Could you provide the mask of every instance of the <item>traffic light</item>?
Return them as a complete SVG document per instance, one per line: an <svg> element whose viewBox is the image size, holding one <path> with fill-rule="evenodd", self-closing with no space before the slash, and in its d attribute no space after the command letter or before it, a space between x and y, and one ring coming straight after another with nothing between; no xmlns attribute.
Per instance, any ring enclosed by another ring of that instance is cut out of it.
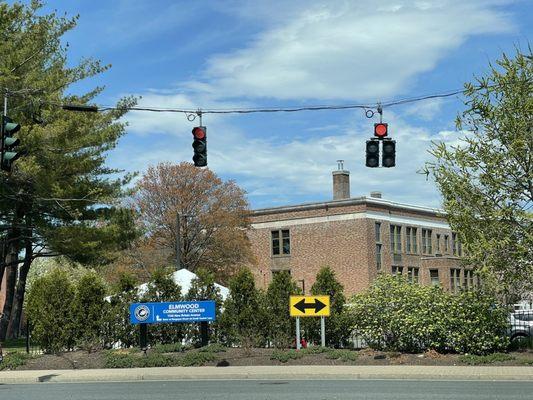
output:
<svg viewBox="0 0 533 400"><path fill-rule="evenodd" d="M382 165L382 166L387 168L394 167L395 165L395 151L396 141L389 139L383 141Z"/></svg>
<svg viewBox="0 0 533 400"><path fill-rule="evenodd" d="M201 126L193 128L192 132L194 139L192 146L194 150L194 154L193 159L194 165L198 167L202 167L207 166L207 155L206 132L206 127Z"/></svg>
<svg viewBox="0 0 533 400"><path fill-rule="evenodd" d="M373 139L366 141L366 166L368 167L375 168L379 166L379 141L374 139Z"/></svg>
<svg viewBox="0 0 533 400"><path fill-rule="evenodd" d="M385 138L388 134L388 125L387 123L383 123L379 122L381 123L375 123L374 126L374 136L380 139L381 139Z"/></svg>
<svg viewBox="0 0 533 400"><path fill-rule="evenodd" d="M15 151L15 147L20 144L20 140L18 138L14 138L13 135L20 130L20 125L14 122L6 116L2 116L0 130L1 128L1 158L0 162L2 170L10 172L12 167L12 163L20 157L23 153L20 151Z"/></svg>

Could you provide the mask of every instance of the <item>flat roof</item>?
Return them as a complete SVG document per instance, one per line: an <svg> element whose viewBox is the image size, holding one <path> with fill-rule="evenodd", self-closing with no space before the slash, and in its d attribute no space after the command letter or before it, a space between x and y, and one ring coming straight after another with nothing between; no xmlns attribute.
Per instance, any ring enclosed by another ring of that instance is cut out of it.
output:
<svg viewBox="0 0 533 400"><path fill-rule="evenodd" d="M251 211L251 216L256 216L283 213L318 209L334 207L341 207L354 205L367 204L379 206L383 206L400 210L411 211L427 214L445 216L446 214L444 210L430 207L408 204L372 197L360 196L360 197L322 202L314 202L291 205L257 209Z"/></svg>

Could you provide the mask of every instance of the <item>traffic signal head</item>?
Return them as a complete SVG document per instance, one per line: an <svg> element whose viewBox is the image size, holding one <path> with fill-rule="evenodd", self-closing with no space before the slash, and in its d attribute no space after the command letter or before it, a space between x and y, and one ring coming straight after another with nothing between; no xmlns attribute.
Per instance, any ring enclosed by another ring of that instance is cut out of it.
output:
<svg viewBox="0 0 533 400"><path fill-rule="evenodd" d="M375 168L379 166L379 141L375 140L368 140L366 143L366 166L368 167Z"/></svg>
<svg viewBox="0 0 533 400"><path fill-rule="evenodd" d="M2 116L1 131L1 138L2 142L1 145L1 155L0 166L2 170L9 172L11 171L12 163L20 157L23 153L20 151L15 151L14 148L20 144L20 140L11 136L20 130L20 125L14 122L6 116Z"/></svg>
<svg viewBox="0 0 533 400"><path fill-rule="evenodd" d="M374 126L374 136L380 139L381 139L387 136L388 134L388 125L387 123L383 123L379 122L381 123L375 123Z"/></svg>
<svg viewBox="0 0 533 400"><path fill-rule="evenodd" d="M194 150L193 161L195 166L200 167L207 166L207 155L206 132L206 127L200 126L193 128L192 132L194 140L193 141L192 146Z"/></svg>
<svg viewBox="0 0 533 400"><path fill-rule="evenodd" d="M383 141L382 165L382 166L387 168L394 167L395 165L395 150L396 142L393 140L388 139Z"/></svg>

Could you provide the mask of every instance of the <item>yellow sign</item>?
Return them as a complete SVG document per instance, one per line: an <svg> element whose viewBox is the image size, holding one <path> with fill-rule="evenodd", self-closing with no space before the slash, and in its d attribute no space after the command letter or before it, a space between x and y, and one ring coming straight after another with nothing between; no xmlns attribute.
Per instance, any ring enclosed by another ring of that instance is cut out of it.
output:
<svg viewBox="0 0 533 400"><path fill-rule="evenodd" d="M290 296L290 302L289 306L290 316L295 317L330 317L330 296L325 295L323 296L318 296Z"/></svg>

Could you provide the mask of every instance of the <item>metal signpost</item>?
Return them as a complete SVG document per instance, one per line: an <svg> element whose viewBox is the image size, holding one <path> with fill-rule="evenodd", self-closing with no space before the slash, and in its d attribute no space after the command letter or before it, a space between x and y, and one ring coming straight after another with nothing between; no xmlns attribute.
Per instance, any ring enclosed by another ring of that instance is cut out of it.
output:
<svg viewBox="0 0 533 400"><path fill-rule="evenodd" d="M141 349L145 350L147 346L147 324L162 323L179 323L198 322L202 324L201 328L202 334L202 346L207 345L207 321L215 321L216 316L215 309L215 300L207 300L205 301L171 302L162 302L134 303L130 305L130 323L140 325L140 337Z"/></svg>
<svg viewBox="0 0 533 400"><path fill-rule="evenodd" d="M289 306L290 316L296 317L296 346L298 350L301 348L300 335L300 317L321 317L321 344L324 348L326 343L325 336L325 317L330 317L330 296L290 296Z"/></svg>

